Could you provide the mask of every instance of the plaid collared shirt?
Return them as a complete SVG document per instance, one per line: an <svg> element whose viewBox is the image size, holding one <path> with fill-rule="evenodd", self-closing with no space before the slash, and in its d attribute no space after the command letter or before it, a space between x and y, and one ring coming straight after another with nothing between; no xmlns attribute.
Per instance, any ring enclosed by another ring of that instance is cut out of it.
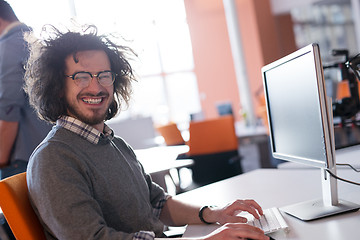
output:
<svg viewBox="0 0 360 240"><path fill-rule="evenodd" d="M69 116L63 116L57 120L56 124L64 128L77 134L83 138L96 145L102 137L107 137L112 139L114 135L113 130L105 124L104 127L104 131L100 132L96 129L87 124L86 124L79 120ZM154 240L155 236L155 233L151 231L139 231L134 234L133 240ZM153 209L153 213L158 219L162 209L166 201L171 195L165 194L165 197L158 202Z"/></svg>
<svg viewBox="0 0 360 240"><path fill-rule="evenodd" d="M57 120L56 124L79 135L90 142L94 144L97 144L102 137L108 137L113 138L113 131L105 124L103 132L100 132L96 129L87 124L84 123L79 120L69 116L63 116Z"/></svg>

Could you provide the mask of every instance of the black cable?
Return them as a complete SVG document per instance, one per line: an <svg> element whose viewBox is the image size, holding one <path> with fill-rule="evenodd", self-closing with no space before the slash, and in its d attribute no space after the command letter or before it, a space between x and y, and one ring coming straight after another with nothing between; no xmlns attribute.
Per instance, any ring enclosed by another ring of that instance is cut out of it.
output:
<svg viewBox="0 0 360 240"><path fill-rule="evenodd" d="M351 165L349 164L342 164L338 163L335 165L343 166L347 166L351 168L356 172L360 172L360 170L358 169L357 169Z"/></svg>
<svg viewBox="0 0 360 240"><path fill-rule="evenodd" d="M355 182L339 177L338 176L334 174L330 171L327 169L325 170L333 177L339 180L352 184L360 186L360 183Z"/></svg>

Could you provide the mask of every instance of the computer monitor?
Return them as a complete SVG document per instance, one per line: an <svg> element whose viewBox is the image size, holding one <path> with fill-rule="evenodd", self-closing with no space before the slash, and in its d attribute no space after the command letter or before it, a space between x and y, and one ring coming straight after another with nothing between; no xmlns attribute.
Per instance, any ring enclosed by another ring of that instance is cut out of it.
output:
<svg viewBox="0 0 360 240"><path fill-rule="evenodd" d="M221 116L229 115L233 115L232 103L230 102L224 102L222 103L218 103L216 106L218 114Z"/></svg>
<svg viewBox="0 0 360 240"><path fill-rule="evenodd" d="M358 205L347 201L338 199L337 188L337 180L331 175L336 173L334 133L332 117L331 99L327 98L319 47L317 44L311 44L274 62L265 66L261 69L262 73L269 124L271 148L272 154L276 158L308 165L320 169L322 185L322 199L311 200L280 208L285 212L302 220L311 220L328 216L339 213L359 209Z"/></svg>

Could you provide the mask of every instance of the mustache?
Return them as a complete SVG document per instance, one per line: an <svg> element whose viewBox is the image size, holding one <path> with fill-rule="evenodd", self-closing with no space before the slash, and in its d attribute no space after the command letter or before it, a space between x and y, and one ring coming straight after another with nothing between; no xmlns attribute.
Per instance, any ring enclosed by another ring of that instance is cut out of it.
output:
<svg viewBox="0 0 360 240"><path fill-rule="evenodd" d="M80 93L79 92L78 97L108 97L109 95L109 93L105 92L100 92L96 94L84 92L85 93Z"/></svg>

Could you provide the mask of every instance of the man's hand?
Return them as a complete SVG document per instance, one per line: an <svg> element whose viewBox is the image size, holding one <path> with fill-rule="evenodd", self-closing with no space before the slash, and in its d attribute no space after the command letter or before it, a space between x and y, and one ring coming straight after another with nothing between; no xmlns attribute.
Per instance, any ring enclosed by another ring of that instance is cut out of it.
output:
<svg viewBox="0 0 360 240"><path fill-rule="evenodd" d="M237 239L235 240L244 239L265 240L269 240L268 236L264 235L264 232L260 229L253 226L242 223L227 223L211 233L204 237L203 240L226 240Z"/></svg>
<svg viewBox="0 0 360 240"><path fill-rule="evenodd" d="M230 223L246 223L247 219L241 216L237 216L239 213L244 211L252 214L255 218L259 219L263 212L261 207L256 201L252 200L237 200L232 203L222 208L211 208L205 210L203 214L204 219L208 222L216 222L221 224Z"/></svg>

